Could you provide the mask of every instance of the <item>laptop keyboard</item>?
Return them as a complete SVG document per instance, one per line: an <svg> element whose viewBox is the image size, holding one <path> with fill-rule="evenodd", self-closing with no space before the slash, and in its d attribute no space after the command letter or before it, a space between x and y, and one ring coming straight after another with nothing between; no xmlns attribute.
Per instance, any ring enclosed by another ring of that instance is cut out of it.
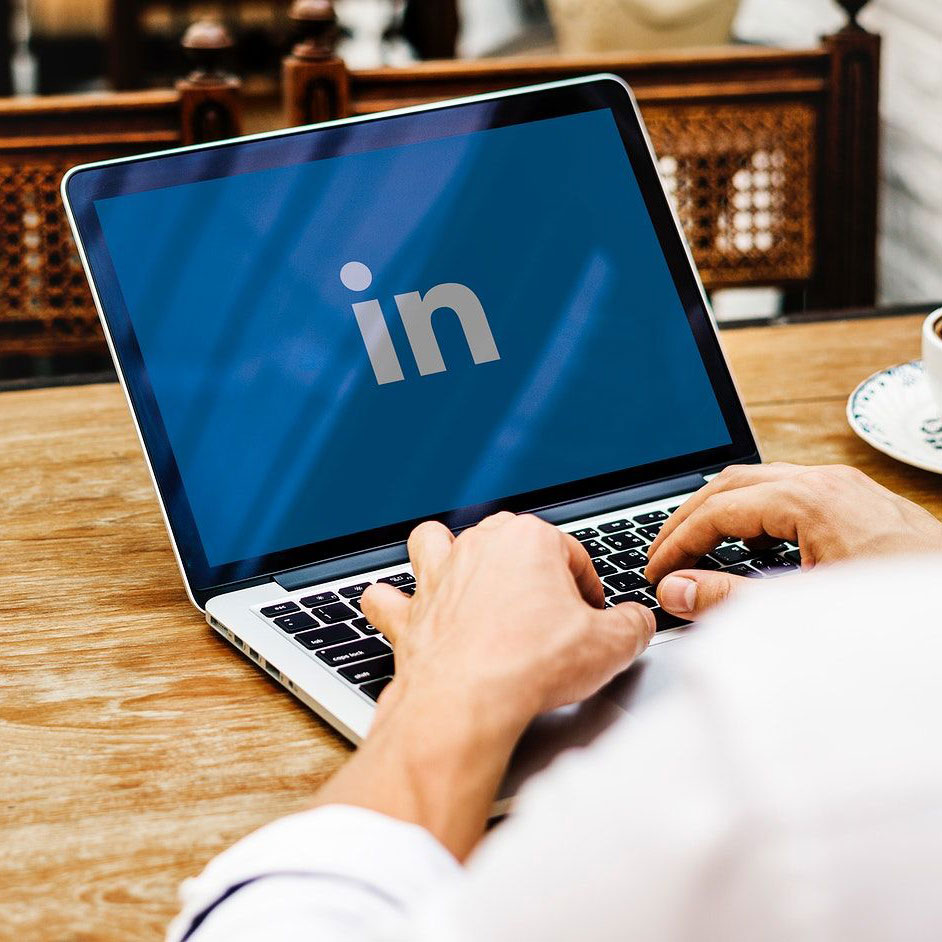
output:
<svg viewBox="0 0 942 942"><path fill-rule="evenodd" d="M255 610L267 621L372 701L376 701L394 674L394 656L388 640L361 614L360 598L370 582L360 580L329 591L310 592L296 599L279 600ZM654 588L643 576L648 547L676 506L619 517L568 531L585 547L603 584L607 608L626 601L644 605L654 612L659 634L691 623L665 611L658 604ZM800 554L792 544L783 543L760 552L749 550L740 541L730 539L702 558L695 568L722 571L751 578L772 577L800 569ZM403 568L376 580L391 585L412 596L416 590L414 574Z"/></svg>
<svg viewBox="0 0 942 942"><path fill-rule="evenodd" d="M689 625L688 621L664 611L658 604L655 589L644 577L643 570L647 563L648 548L675 507L620 518L601 524L594 528L583 528L573 533L587 551L602 582L608 608L623 602L633 602L647 606L654 612L658 632ZM729 540L701 559L694 568L727 572L731 574L755 578L776 576L800 569L800 556L797 548L785 543L760 552L750 550L738 541Z"/></svg>

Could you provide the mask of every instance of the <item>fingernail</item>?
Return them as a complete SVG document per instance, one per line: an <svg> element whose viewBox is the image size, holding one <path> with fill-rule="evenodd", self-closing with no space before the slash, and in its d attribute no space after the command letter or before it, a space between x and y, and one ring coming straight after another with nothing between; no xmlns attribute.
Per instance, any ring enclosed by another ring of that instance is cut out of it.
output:
<svg viewBox="0 0 942 942"><path fill-rule="evenodd" d="M693 612L696 604L697 588L697 583L692 580L677 576L668 576L661 582L658 594L662 607L673 613L681 614Z"/></svg>

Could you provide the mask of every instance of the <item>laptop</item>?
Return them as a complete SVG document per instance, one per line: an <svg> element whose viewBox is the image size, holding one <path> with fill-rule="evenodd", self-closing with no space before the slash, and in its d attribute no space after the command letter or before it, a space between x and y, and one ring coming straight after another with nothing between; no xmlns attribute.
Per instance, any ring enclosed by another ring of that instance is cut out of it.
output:
<svg viewBox="0 0 942 942"><path fill-rule="evenodd" d="M758 462L757 446L720 347L712 316L631 92L617 76L595 76L77 167L62 180L64 201L107 338L140 437L189 598L216 631L348 739L358 743L369 730L377 698L395 671L392 647L359 610L362 590L377 580L416 592L404 542L418 522L435 518L457 531L496 511L533 512L576 536L588 550L611 604L628 599L653 607L660 627L647 658L683 634L683 623L660 610L643 573L647 546L670 513L711 475L731 463ZM636 693L622 689L593 712L573 707L565 744L627 707ZM730 542L702 562L706 567L749 567L750 550ZM558 732L562 713L544 727Z"/></svg>

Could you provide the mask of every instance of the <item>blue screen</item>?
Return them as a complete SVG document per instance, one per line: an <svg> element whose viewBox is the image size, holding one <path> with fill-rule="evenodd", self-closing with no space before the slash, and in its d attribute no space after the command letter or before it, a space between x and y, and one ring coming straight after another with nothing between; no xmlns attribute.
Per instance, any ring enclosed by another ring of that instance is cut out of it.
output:
<svg viewBox="0 0 942 942"><path fill-rule="evenodd" d="M730 444L728 431L611 112L601 110L98 200L96 210L209 564L223 564Z"/></svg>

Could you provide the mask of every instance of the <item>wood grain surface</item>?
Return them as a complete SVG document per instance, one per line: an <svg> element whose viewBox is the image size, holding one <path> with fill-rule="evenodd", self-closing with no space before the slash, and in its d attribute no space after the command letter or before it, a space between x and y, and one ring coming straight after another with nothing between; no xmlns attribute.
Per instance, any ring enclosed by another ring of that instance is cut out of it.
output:
<svg viewBox="0 0 942 942"><path fill-rule="evenodd" d="M63 942L160 939L174 911L178 884L235 839L277 816L301 809L316 787L342 762L349 749L340 738L211 633L184 593L121 391L116 384L0 393L0 702L0 939ZM843 418L846 397L858 381L881 367L918 356L920 318L908 317L728 331L724 341L767 459L854 463L885 484L942 514L942 479L894 462L854 437Z"/></svg>

